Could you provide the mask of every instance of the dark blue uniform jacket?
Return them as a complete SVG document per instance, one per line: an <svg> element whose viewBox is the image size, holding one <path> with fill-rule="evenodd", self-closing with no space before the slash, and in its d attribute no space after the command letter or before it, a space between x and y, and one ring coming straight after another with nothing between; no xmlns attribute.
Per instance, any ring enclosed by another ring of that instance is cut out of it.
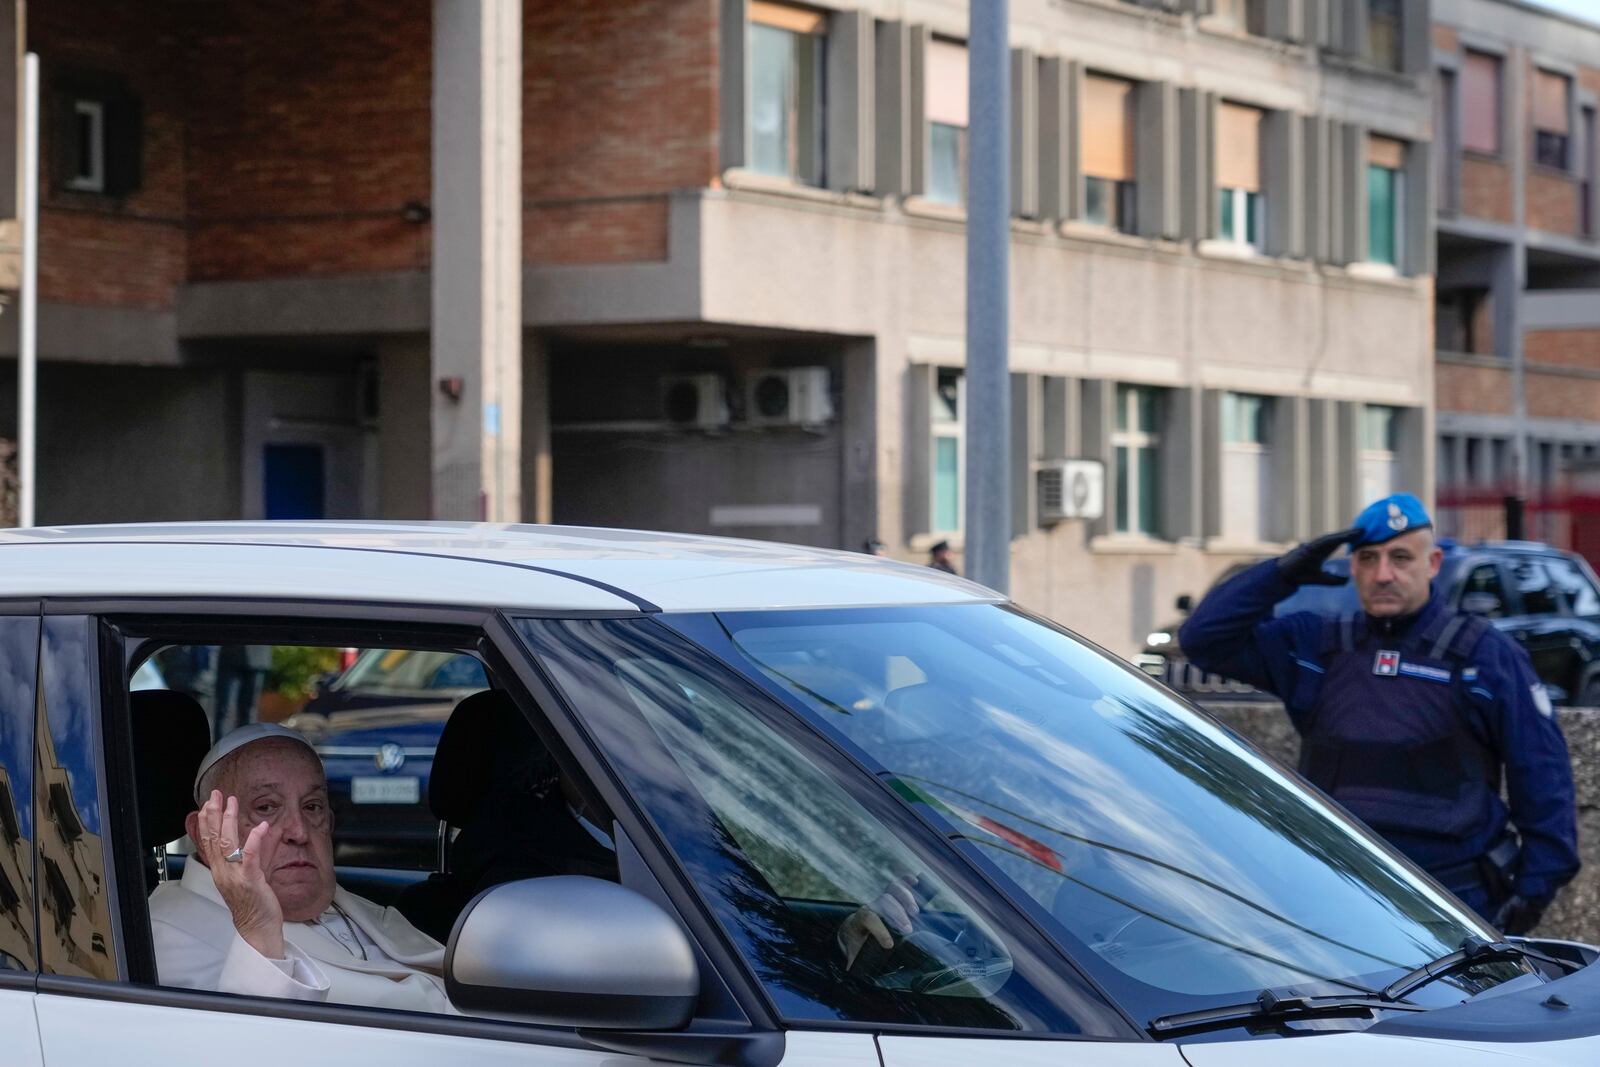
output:
<svg viewBox="0 0 1600 1067"><path fill-rule="evenodd" d="M1180 647L1203 670L1237 679L1279 696L1302 738L1301 771L1452 890L1462 893L1476 885L1477 862L1503 836L1509 819L1524 842L1513 872L1515 892L1530 900L1546 900L1578 871L1574 792L1566 741L1524 650L1483 620L1456 614L1436 599L1411 620L1376 620L1363 615L1335 621L1308 612L1273 618L1273 606L1295 591L1269 559L1212 590L1179 631Z"/></svg>

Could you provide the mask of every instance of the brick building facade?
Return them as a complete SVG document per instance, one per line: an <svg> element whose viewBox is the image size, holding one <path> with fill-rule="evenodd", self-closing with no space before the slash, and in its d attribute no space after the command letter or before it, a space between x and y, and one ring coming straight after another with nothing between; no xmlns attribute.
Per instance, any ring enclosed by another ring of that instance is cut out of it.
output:
<svg viewBox="0 0 1600 1067"><path fill-rule="evenodd" d="M1600 456L1600 193L1595 112L1600 102L1600 27L1513 0L1436 0L1434 11L1439 198L1436 331L1439 482L1443 496L1463 499L1502 491L1544 496L1561 491L1569 468Z"/></svg>
<svg viewBox="0 0 1600 1067"><path fill-rule="evenodd" d="M796 4L746 0L386 4L177 0L148 9L101 0L33 4L27 43L45 65L47 179L42 228L39 516L42 522L275 516L516 517L714 532L849 547L876 536L910 559L941 538L960 544L964 255L961 173L964 1ZM1271 0L1013 0L1013 561L1018 598L1125 652L1139 644L1178 592L1195 591L1228 564L1340 522L1371 493L1394 486L1432 492L1435 379L1429 332L1433 242L1427 6ZM1040 486L1069 458L1099 460L1107 473L1103 516L1066 519L1041 505ZM513 234L520 277L501 270L496 236ZM479 327L479 310L520 323L520 338Z"/></svg>

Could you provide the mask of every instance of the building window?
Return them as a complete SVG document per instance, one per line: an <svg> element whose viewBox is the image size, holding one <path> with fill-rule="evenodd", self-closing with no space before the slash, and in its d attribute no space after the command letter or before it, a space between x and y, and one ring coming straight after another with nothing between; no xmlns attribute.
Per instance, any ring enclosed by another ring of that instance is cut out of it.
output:
<svg viewBox="0 0 1600 1067"><path fill-rule="evenodd" d="M1084 80L1083 114L1080 126L1080 151L1084 176L1085 221L1127 233L1135 232L1134 84L1129 81L1089 74Z"/></svg>
<svg viewBox="0 0 1600 1067"><path fill-rule="evenodd" d="M1260 130L1262 112L1257 109L1223 102L1218 109L1217 143L1218 237L1225 242L1260 249L1264 247L1263 207L1260 180Z"/></svg>
<svg viewBox="0 0 1600 1067"><path fill-rule="evenodd" d="M968 63L966 46L956 43L937 40L929 43L927 55L925 94L929 138L927 177L925 195L931 201L954 205L965 204L968 136Z"/></svg>
<svg viewBox="0 0 1600 1067"><path fill-rule="evenodd" d="M931 531L940 534L957 534L963 529L965 473L964 421L965 413L965 384L963 371L954 369L939 369L935 377L931 413L933 461L931 465Z"/></svg>
<svg viewBox="0 0 1600 1067"><path fill-rule="evenodd" d="M1372 136L1368 143L1368 261L1399 268L1403 218L1403 187L1401 175L1404 153L1404 143L1387 138Z"/></svg>
<svg viewBox="0 0 1600 1067"><path fill-rule="evenodd" d="M1402 9L1401 0L1367 0L1368 8L1367 37L1368 58L1376 66L1390 70L1400 70L1402 65Z"/></svg>
<svg viewBox="0 0 1600 1067"><path fill-rule="evenodd" d="M1360 466L1362 499L1364 503L1380 499L1396 491L1398 484L1398 447L1399 409L1390 406L1369 404L1363 406L1361 413L1361 443Z"/></svg>
<svg viewBox="0 0 1600 1067"><path fill-rule="evenodd" d="M1570 121L1571 80L1564 75L1539 69L1535 74L1534 94L1535 160L1540 165L1560 170L1568 170L1570 162Z"/></svg>
<svg viewBox="0 0 1600 1067"><path fill-rule="evenodd" d="M1484 288L1442 289L1437 292L1435 317L1436 349L1442 353L1492 355L1494 351L1491 311L1491 291Z"/></svg>
<svg viewBox="0 0 1600 1067"><path fill-rule="evenodd" d="M1221 533L1224 541L1233 544L1250 544L1270 541L1270 476L1272 455L1270 445L1271 398L1259 395L1227 392L1222 395L1222 470Z"/></svg>
<svg viewBox="0 0 1600 1067"><path fill-rule="evenodd" d="M1156 388L1119 384L1116 389L1115 429L1111 436L1114 455L1116 487L1115 532L1156 537L1160 530L1160 430L1164 391Z"/></svg>
<svg viewBox="0 0 1600 1067"><path fill-rule="evenodd" d="M1501 155L1502 62L1499 57L1490 54L1468 51L1465 56L1460 75L1462 90L1461 112L1463 121L1461 146L1464 150L1490 156Z"/></svg>
<svg viewBox="0 0 1600 1067"><path fill-rule="evenodd" d="M810 185L823 183L823 150L826 20L822 12L751 0L748 49L750 58L750 170Z"/></svg>
<svg viewBox="0 0 1600 1067"><path fill-rule="evenodd" d="M77 191L103 193L106 188L105 171L106 149L105 104L98 100L77 99L72 102L70 162L65 182L67 188Z"/></svg>

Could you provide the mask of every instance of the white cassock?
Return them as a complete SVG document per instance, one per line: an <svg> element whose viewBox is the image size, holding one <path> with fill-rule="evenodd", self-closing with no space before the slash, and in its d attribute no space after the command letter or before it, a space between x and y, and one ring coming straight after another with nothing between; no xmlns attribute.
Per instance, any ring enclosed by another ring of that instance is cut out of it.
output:
<svg viewBox="0 0 1600 1067"><path fill-rule="evenodd" d="M159 981L164 985L240 994L440 1013L456 1013L445 992L442 976L445 947L415 928L402 914L337 888L333 907L317 922L285 922L285 960L272 960L260 954L240 936L207 867L190 857L180 881L158 884L149 901Z"/></svg>

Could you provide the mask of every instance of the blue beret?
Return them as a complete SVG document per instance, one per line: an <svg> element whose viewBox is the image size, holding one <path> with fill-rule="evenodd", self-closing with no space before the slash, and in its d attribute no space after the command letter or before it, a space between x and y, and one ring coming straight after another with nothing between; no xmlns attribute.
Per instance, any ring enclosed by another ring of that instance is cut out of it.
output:
<svg viewBox="0 0 1600 1067"><path fill-rule="evenodd" d="M1350 542L1352 548L1383 543L1403 534L1419 529L1431 527L1432 521L1422 503L1414 494L1398 493L1380 499L1366 507L1353 521L1352 526L1357 532Z"/></svg>

